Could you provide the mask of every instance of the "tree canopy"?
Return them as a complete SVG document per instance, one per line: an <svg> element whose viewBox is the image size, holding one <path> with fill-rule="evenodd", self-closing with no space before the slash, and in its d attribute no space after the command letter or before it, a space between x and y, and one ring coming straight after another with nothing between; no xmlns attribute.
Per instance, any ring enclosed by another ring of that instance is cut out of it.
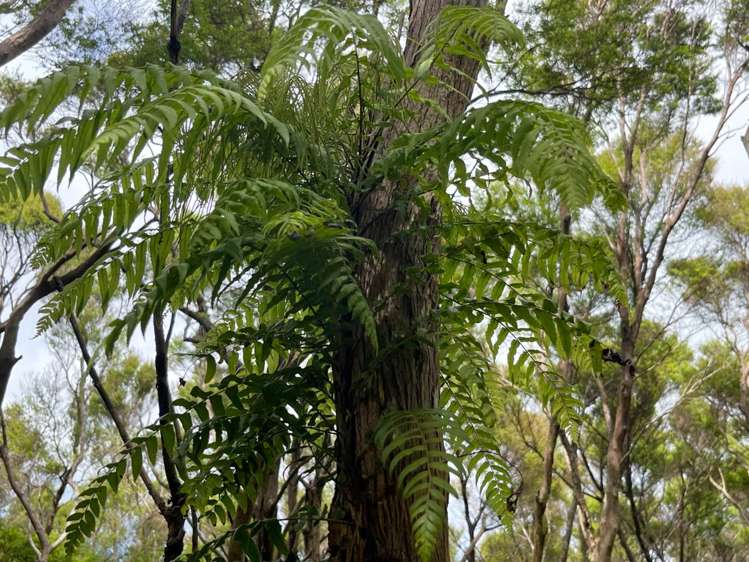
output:
<svg viewBox="0 0 749 562"><path fill-rule="evenodd" d="M742 101L749 57L743 1L721 1L717 15L704 2L529 2L525 7L419 0L409 4L214 3L195 1L155 2L149 18L130 18L125 32L97 22L85 2L49 38L69 45L46 63L57 70L33 83L9 80L0 119L8 144L0 163L0 234L7 250L0 285L0 400L18 371L19 331L39 309L35 328L57 359L19 398L3 401L1 456L9 492L0 491L0 530L21 560L332 560L337 561L558 560L741 560L748 550L745 435L748 417L745 190L716 182L713 155ZM703 116L714 117L706 136L692 130ZM695 338L689 324L697 320L711 335Z"/></svg>

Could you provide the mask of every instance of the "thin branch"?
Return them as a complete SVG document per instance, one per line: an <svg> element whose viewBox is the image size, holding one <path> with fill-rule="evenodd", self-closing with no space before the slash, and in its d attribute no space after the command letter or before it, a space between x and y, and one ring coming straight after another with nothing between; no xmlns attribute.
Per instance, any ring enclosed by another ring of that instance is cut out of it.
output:
<svg viewBox="0 0 749 562"><path fill-rule="evenodd" d="M23 508L39 540L42 553L49 553L49 545L48 536L41 522L32 507L29 499L16 479L9 453L7 446L7 435L4 417L0 411L0 424L2 435L2 441L0 444L0 457L5 469L8 482Z"/></svg>
<svg viewBox="0 0 749 562"><path fill-rule="evenodd" d="M103 385L88 349L87 343L75 316L71 315L68 320L76 339L86 366L89 377L106 410L113 422L126 449L131 450L134 446L129 435L124 422ZM149 495L162 515L166 513L166 503L156 490L145 468L141 467L139 475Z"/></svg>

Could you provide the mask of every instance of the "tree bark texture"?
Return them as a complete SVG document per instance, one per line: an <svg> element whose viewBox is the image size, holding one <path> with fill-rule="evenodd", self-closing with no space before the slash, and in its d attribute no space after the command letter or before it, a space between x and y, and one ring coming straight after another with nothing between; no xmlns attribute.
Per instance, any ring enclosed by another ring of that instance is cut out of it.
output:
<svg viewBox="0 0 749 562"><path fill-rule="evenodd" d="M25 26L0 42L0 66L4 65L30 49L50 33L61 21L72 4L74 0L49 0L41 11Z"/></svg>
<svg viewBox="0 0 749 562"><path fill-rule="evenodd" d="M355 331L344 339L336 359L334 382L338 434L336 491L331 510L329 544L331 559L337 562L412 562L419 559L414 544L407 502L399 495L395 481L381 464L372 436L384 414L392 410L406 411L437 407L439 394L437 335L438 286L436 277L426 271L427 260L440 250L437 228L442 216L436 200L427 198L421 207L408 198L418 183L414 177L403 177L398 181L383 182L354 200L352 207L361 235L373 240L380 251L364 262L357 273L359 283L375 312L381 353L378 357L361 333ZM443 72L440 78L451 87L440 85L420 86L419 94L433 100L453 119L464 112L478 69L477 62L459 59L451 61L460 71ZM482 5L484 0L412 0L405 59L412 66L419 58L419 50L429 25L435 21L441 9L449 4ZM430 128L446 118L433 108L408 101L414 118L383 131L380 141L379 155L397 136ZM432 562L448 561L446 508L448 499L444 496L444 521Z"/></svg>

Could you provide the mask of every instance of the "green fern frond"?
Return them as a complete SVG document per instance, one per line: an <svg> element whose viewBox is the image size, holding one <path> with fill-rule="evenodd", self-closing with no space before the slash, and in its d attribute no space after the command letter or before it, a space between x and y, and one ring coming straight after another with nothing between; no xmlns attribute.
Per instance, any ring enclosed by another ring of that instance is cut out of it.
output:
<svg viewBox="0 0 749 562"><path fill-rule="evenodd" d="M148 102L151 98L164 95L177 88L208 83L224 86L229 84L210 72L189 72L182 67L171 65L161 66L149 64L142 68L121 68L93 65L73 65L39 80L28 88L8 107L0 113L0 126L7 130L15 124L24 124L28 131L38 128L55 114L62 102L72 97L79 99L79 114L90 102L106 107L115 97L136 98L141 102Z"/></svg>
<svg viewBox="0 0 749 562"><path fill-rule="evenodd" d="M457 458L445 451L442 436L447 429L459 433L459 428L448 425L442 411L437 410L392 411L383 417L375 433L375 440L386 468L396 479L399 491L408 505L416 549L422 561L427 562L431 559L442 527L446 524L445 499L448 494L458 495L450 483L450 474L459 472L460 463Z"/></svg>
<svg viewBox="0 0 749 562"><path fill-rule="evenodd" d="M451 68L450 58L460 56L473 60L488 69L487 47L493 43L504 48L523 44L524 40L522 32L504 16L501 11L493 7L457 6L446 6L441 11L438 17L433 23L425 45L420 54L420 68L432 66Z"/></svg>
<svg viewBox="0 0 749 562"><path fill-rule="evenodd" d="M298 64L304 64L307 58L333 54L330 49L320 49L320 41L331 48L338 54L354 48L359 56L373 56L384 61L383 68L393 80L402 80L407 75L407 69L400 54L400 49L375 16L358 14L330 6L323 6L309 9L279 41L274 44L265 61L258 90L258 99L262 100L267 96L269 85L288 69Z"/></svg>
<svg viewBox="0 0 749 562"><path fill-rule="evenodd" d="M442 181L442 194L454 186L460 191L471 187L474 177L467 169L465 160L488 161L496 167L488 174L491 179L506 184L509 175L523 180L530 179L541 189L554 189L571 209L575 209L590 203L597 196L602 196L607 205L619 208L623 203L623 196L613 180L604 173L589 148L589 136L580 122L570 116L537 103L517 100L499 100L469 111L458 121L426 132L403 136L394 143L386 156L377 166L378 173L387 177L406 167L416 175L420 169L436 166Z"/></svg>
<svg viewBox="0 0 749 562"><path fill-rule="evenodd" d="M453 434L447 432L446 437L451 450L460 451L467 471L474 474L480 489L492 510L505 521L509 518L505 503L513 491L511 475L507 464L502 456L502 445L497 438L497 399L506 383L502 381L488 360L485 350L479 341L470 333L457 334L454 329L440 341L444 359L441 365L442 378L441 405L471 438L467 441L455 440Z"/></svg>
<svg viewBox="0 0 749 562"><path fill-rule="evenodd" d="M442 527L446 523L445 499L448 494L457 495L450 481L450 475L461 477L473 472L492 508L501 516L506 515L506 501L512 490L509 468L500 453L500 445L492 433L491 419L483 408L479 413L468 403L479 396L470 392L465 402L452 394L446 408L388 412L382 419L374 437L385 467L395 478L401 495L408 504L414 541L420 558L425 562L431 559Z"/></svg>

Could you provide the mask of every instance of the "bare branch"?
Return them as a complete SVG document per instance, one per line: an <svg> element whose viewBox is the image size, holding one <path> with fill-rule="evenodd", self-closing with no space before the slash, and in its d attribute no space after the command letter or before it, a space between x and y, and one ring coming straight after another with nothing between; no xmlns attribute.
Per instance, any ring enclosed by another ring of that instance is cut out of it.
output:
<svg viewBox="0 0 749 562"><path fill-rule="evenodd" d="M50 33L61 21L72 4L74 0L49 0L44 7L33 19L29 24L0 42L0 66L4 65L30 49Z"/></svg>

